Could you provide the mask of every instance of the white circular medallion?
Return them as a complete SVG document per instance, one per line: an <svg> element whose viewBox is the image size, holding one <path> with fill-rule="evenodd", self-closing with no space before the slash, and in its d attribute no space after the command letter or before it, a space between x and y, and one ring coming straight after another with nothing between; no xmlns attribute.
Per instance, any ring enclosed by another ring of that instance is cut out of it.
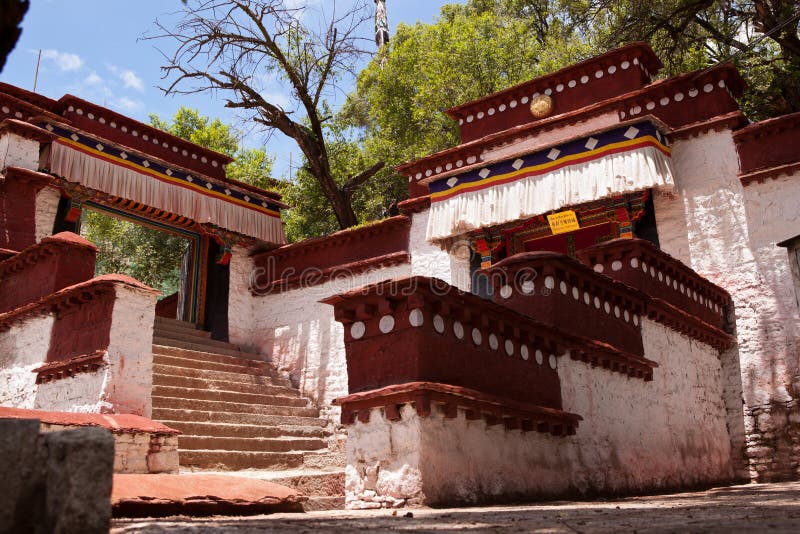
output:
<svg viewBox="0 0 800 534"><path fill-rule="evenodd" d="M472 333L472 339L475 345L480 345L482 341L482 336L481 331L477 328L473 328Z"/></svg>
<svg viewBox="0 0 800 534"><path fill-rule="evenodd" d="M567 293L567 284L563 281L561 281L559 285L561 293L564 295L568 294Z"/></svg>
<svg viewBox="0 0 800 534"><path fill-rule="evenodd" d="M453 331L455 335L459 340L464 338L464 330L463 326L459 321L455 321L453 324Z"/></svg>
<svg viewBox="0 0 800 534"><path fill-rule="evenodd" d="M350 328L350 333L352 338L357 339L362 338L365 333L366 328L364 323L361 321L357 321L352 324Z"/></svg>
<svg viewBox="0 0 800 534"><path fill-rule="evenodd" d="M417 308L412 310L409 314L409 321L412 327L419 327L423 325L424 321L424 315L421 309Z"/></svg>
<svg viewBox="0 0 800 534"><path fill-rule="evenodd" d="M535 352L535 358L536 362L539 366L543 364L543 355L542 351L537 349Z"/></svg>
<svg viewBox="0 0 800 534"><path fill-rule="evenodd" d="M531 294L533 293L535 289L534 282L529 280L525 280L521 285L521 291L525 294Z"/></svg>
<svg viewBox="0 0 800 534"><path fill-rule="evenodd" d="M622 269L622 262L618 260L614 260L616 261L613 261L611 267L613 271L618 271Z"/></svg>
<svg viewBox="0 0 800 534"><path fill-rule="evenodd" d="M505 285L500 288L500 296L505 299L507 299L511 296L512 292L512 289L510 285Z"/></svg>
<svg viewBox="0 0 800 534"><path fill-rule="evenodd" d="M595 272L599 273L603 273L604 271L604 265L602 264L595 264L593 268Z"/></svg>
<svg viewBox="0 0 800 534"><path fill-rule="evenodd" d="M633 257L635 258L631 258L630 263L631 267L635 269L638 268L639 263L637 258Z"/></svg>
<svg viewBox="0 0 800 534"><path fill-rule="evenodd" d="M572 290L572 295L575 300L579 300L580 296L580 293L577 287L573 287Z"/></svg>
<svg viewBox="0 0 800 534"><path fill-rule="evenodd" d="M490 334L489 339L489 345L492 350L497 350L497 349L499 345L498 340L495 334Z"/></svg>
<svg viewBox="0 0 800 534"><path fill-rule="evenodd" d="M552 353L549 357L549 365L551 368L551 369L555 370L557 366L557 361L555 355L552 355Z"/></svg>
<svg viewBox="0 0 800 534"><path fill-rule="evenodd" d="M547 288L552 290L555 286L555 279L551 276L547 276L544 283Z"/></svg>
<svg viewBox="0 0 800 534"><path fill-rule="evenodd" d="M379 324L379 330L384 334L388 333L392 331L395 325L395 320L393 316L389 315L385 315L380 318Z"/></svg>
<svg viewBox="0 0 800 534"><path fill-rule="evenodd" d="M523 344L520 348L520 353L523 360L528 360L529 358L529 351L527 346Z"/></svg>
<svg viewBox="0 0 800 534"><path fill-rule="evenodd" d="M514 345L512 341L510 340L506 340L504 346L506 354L510 356L514 354Z"/></svg>
<svg viewBox="0 0 800 534"><path fill-rule="evenodd" d="M442 317L438 314L434 316L433 320L433 324L436 331L437 332L441 334L444 332L444 321Z"/></svg>

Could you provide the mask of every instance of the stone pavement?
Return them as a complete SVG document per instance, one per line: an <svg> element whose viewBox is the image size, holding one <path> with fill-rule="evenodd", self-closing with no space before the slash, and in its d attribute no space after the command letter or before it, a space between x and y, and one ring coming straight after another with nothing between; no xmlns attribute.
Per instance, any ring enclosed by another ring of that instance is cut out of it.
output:
<svg viewBox="0 0 800 534"><path fill-rule="evenodd" d="M764 532L800 532L800 482L755 484L719 488L698 492L586 502L557 502L535 505L437 509L397 510L395 516L393 510L361 511L334 511L231 518L194 518L178 517L155 520L114 520L112 534L146 533L203 533L208 532L263 533L295 531L313 534L398 531L442 533L459 531L486 532L610 533L615 532L746 532L753 534ZM410 512L414 517L405 517Z"/></svg>

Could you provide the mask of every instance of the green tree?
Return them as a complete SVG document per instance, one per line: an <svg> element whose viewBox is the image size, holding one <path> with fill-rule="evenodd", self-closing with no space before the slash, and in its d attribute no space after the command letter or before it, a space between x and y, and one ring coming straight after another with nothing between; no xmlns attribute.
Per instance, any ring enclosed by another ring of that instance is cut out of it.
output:
<svg viewBox="0 0 800 534"><path fill-rule="evenodd" d="M180 264L188 243L180 237L94 212L87 212L82 223L82 234L100 248L96 265L98 274L113 273L127 274L161 291L165 296L178 290L180 282ZM154 114L150 116L151 125L174 135L232 157L234 161L226 167L226 177L266 189L273 189L278 184L270 177L274 160L263 149L239 148L239 132L221 121L202 116L197 110L181 107L170 121L166 121Z"/></svg>
<svg viewBox="0 0 800 534"><path fill-rule="evenodd" d="M582 0L562 2L565 15L596 50L604 51L625 43L639 40L648 42L665 63L665 75L671 75L727 61L733 61L749 84L741 105L750 118L759 119L800 110L800 3L796 0L663 0L652 2L597 0Z"/></svg>

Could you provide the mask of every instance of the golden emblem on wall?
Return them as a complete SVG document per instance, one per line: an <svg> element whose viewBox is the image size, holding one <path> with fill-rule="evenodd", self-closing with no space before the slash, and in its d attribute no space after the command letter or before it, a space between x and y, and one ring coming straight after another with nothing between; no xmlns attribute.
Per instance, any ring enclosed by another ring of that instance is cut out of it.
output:
<svg viewBox="0 0 800 534"><path fill-rule="evenodd" d="M538 119L549 116L553 110L553 101L551 97L547 95L539 95L531 101L530 108L531 114Z"/></svg>

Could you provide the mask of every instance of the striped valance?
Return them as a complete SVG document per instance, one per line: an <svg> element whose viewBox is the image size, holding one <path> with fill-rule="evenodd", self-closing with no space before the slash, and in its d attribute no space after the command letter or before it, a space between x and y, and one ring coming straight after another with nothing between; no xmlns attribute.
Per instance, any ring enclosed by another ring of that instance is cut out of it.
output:
<svg viewBox="0 0 800 534"><path fill-rule="evenodd" d="M192 175L180 169L168 167L157 161L153 161L120 147L106 146L94 139L66 131L57 133L66 135L55 140L51 145L49 167L51 172L68 180L99 191L145 204L152 207L189 218L200 223L210 223L226 229L271 243L284 244L285 240L278 205L232 186L202 176Z"/></svg>
<svg viewBox="0 0 800 534"><path fill-rule="evenodd" d="M641 122L565 143L436 181L430 183L431 207L427 233L428 242L442 241L479 228L513 221L551 212L568 206L649 188L669 188L674 184L671 170L669 149L663 136L650 122Z"/></svg>

